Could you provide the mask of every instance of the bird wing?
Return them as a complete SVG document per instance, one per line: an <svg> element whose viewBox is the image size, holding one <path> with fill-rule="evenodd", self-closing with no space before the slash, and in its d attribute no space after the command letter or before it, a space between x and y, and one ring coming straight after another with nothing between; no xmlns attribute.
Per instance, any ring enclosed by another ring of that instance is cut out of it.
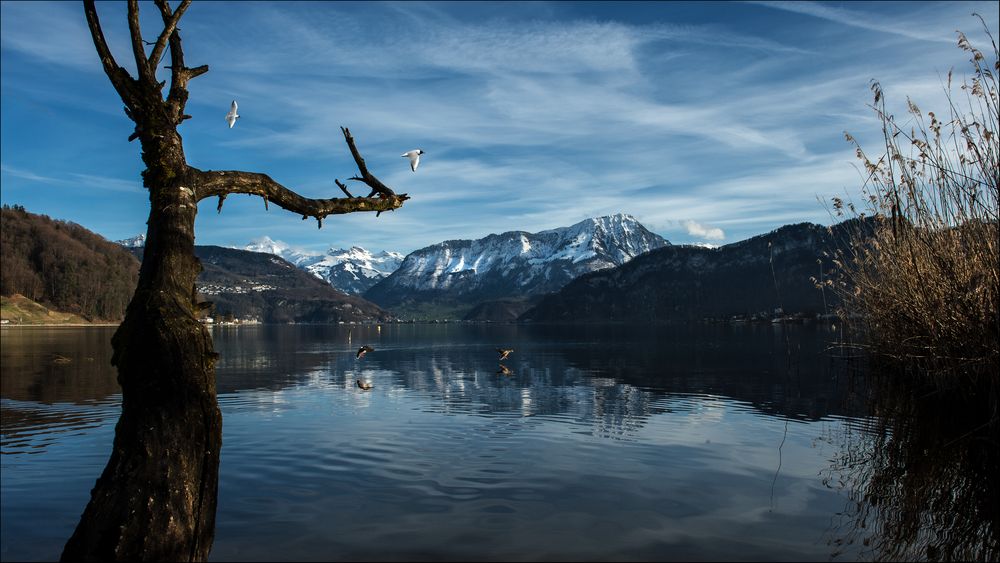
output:
<svg viewBox="0 0 1000 563"><path fill-rule="evenodd" d="M238 117L237 110L238 106L236 101L234 99L231 104L231 108L229 112L226 116L226 120L231 128L233 127Z"/></svg>
<svg viewBox="0 0 1000 563"><path fill-rule="evenodd" d="M420 158L419 154L413 154L408 158L410 158L411 168L412 172L416 170L419 164L419 160Z"/></svg>

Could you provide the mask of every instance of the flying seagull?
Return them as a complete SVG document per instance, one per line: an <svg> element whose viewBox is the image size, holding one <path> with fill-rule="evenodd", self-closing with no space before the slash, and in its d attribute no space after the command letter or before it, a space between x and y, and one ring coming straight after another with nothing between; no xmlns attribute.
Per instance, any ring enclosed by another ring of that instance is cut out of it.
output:
<svg viewBox="0 0 1000 563"><path fill-rule="evenodd" d="M497 348L497 352L500 354L499 359L501 361L507 358L514 350L515 349L511 349Z"/></svg>
<svg viewBox="0 0 1000 563"><path fill-rule="evenodd" d="M411 169L413 171L415 171L419 165L420 155L424 154L424 150L416 149L407 152L401 155L403 157L408 157L410 161Z"/></svg>
<svg viewBox="0 0 1000 563"><path fill-rule="evenodd" d="M365 354L369 352L373 352L374 350L373 348L367 345L365 345L358 349L356 358L361 359Z"/></svg>
<svg viewBox="0 0 1000 563"><path fill-rule="evenodd" d="M235 125L236 121L240 116L237 114L237 110L238 106L236 100L232 100L231 107L229 112L226 116L226 119L229 124L230 129Z"/></svg>
<svg viewBox="0 0 1000 563"><path fill-rule="evenodd" d="M363 382L359 379L357 381L356 379L356 384L360 389L364 390L368 390L372 389L373 385L371 383Z"/></svg>

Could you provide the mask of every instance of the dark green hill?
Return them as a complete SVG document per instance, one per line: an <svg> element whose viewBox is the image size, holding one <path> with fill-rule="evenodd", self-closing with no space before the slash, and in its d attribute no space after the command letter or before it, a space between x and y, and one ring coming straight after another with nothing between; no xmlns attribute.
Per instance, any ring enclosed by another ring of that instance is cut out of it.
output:
<svg viewBox="0 0 1000 563"><path fill-rule="evenodd" d="M543 322L646 322L760 317L765 319L782 314L814 315L833 312L837 304L833 291L817 289L811 278L828 279L834 268L831 259L836 249L845 247L849 229L858 228L856 224L843 223L829 228L814 224L803 223L782 227L772 232L715 249L687 246L669 246L646 253L621 266L584 275L570 283L558 292L547 296L535 307L521 315L520 320Z"/></svg>
<svg viewBox="0 0 1000 563"><path fill-rule="evenodd" d="M0 212L0 295L8 297L19 294L52 309L76 314L92 321L114 321L122 319L138 279L139 262L127 250L76 224L25 211L21 206L5 206Z"/></svg>

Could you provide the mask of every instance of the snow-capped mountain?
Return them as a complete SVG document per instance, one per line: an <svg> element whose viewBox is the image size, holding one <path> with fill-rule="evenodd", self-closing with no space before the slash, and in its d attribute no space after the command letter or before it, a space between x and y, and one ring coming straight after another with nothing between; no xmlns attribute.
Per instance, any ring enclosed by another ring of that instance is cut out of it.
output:
<svg viewBox="0 0 1000 563"><path fill-rule="evenodd" d="M617 214L582 221L572 226L533 233L514 231L492 235L476 240L450 240L415 251L406 256L399 269L367 291L365 297L385 307L431 300L460 301L470 307L482 301L512 297L525 297L557 290L573 279L586 273L620 265L645 252L671 244L648 230L630 215Z"/></svg>
<svg viewBox="0 0 1000 563"><path fill-rule="evenodd" d="M245 250L268 253L279 256L298 267L329 283L335 288L349 294L361 294L397 269L403 260L403 254L389 251L373 253L363 248L355 246L349 249L332 248L323 253L304 251L265 236L254 240Z"/></svg>
<svg viewBox="0 0 1000 563"><path fill-rule="evenodd" d="M374 254L363 248L354 246L349 249L330 249L318 261L308 264L304 269L327 281L334 287L350 294L361 294L381 280L394 272L402 262L405 256L396 252L384 251Z"/></svg>
<svg viewBox="0 0 1000 563"><path fill-rule="evenodd" d="M769 233L713 249L690 245L677 245L650 252L622 266L574 280L555 293L542 297L537 305L520 316L520 320L540 322L594 322L621 321L641 323L672 320L729 319L771 319L773 315L812 316L836 311L839 304L838 292L817 290L815 276L832 275L837 271L832 258L840 252L852 252L847 242L859 233L869 237L874 232L875 220L852 220L829 227L808 223L786 225Z"/></svg>
<svg viewBox="0 0 1000 563"><path fill-rule="evenodd" d="M322 254L294 248L287 244L281 241L276 241L267 236L263 236L254 240L249 244L244 247L244 250L272 254L282 257L287 261L301 268L322 258Z"/></svg>
<svg viewBox="0 0 1000 563"><path fill-rule="evenodd" d="M139 248L145 246L146 234L140 234L133 237L116 241L114 242L120 245L127 248Z"/></svg>

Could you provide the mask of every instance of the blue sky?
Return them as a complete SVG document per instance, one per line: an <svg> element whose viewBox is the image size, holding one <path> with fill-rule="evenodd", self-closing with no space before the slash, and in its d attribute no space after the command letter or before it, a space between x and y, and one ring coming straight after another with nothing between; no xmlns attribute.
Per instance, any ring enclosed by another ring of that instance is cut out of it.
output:
<svg viewBox="0 0 1000 563"><path fill-rule="evenodd" d="M537 231L571 224L588 217L624 212L674 243L731 243L796 221L833 222L823 201L857 193L861 180L846 130L874 153L881 138L870 109L869 80L878 78L900 116L908 95L924 110L944 112L942 83L950 68L960 77L968 72L968 54L956 48L956 29L982 48L988 47L976 11L996 34L999 2L792 2L382 3L194 2L180 24L188 65L209 64L210 72L192 81L187 112L194 117L179 128L191 166L263 172L307 197L340 196L332 180L357 173L338 127L349 126L371 170L395 190L413 198L393 213L329 217L322 228L250 196L230 196L220 216L212 199L200 204L195 242L237 247L265 235L311 251L356 245L405 253L436 242L511 230ZM113 240L144 232L148 208L138 144L125 142L133 128L98 61L79 2L4 2L0 4L1 202L78 223ZM120 65L131 66L124 3L97 3L105 33ZM156 7L143 1L140 11L147 40L158 32ZM415 147L426 152L414 174L400 154ZM230 130L223 119L233 98L239 101L241 120Z"/></svg>

